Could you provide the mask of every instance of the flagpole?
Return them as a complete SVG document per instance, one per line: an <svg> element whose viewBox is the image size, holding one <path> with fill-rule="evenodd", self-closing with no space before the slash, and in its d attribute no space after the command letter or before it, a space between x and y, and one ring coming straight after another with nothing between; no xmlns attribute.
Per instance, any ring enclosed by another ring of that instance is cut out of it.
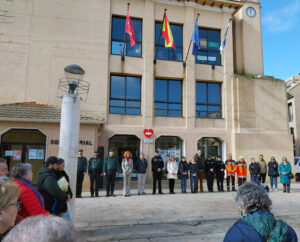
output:
<svg viewBox="0 0 300 242"><path fill-rule="evenodd" d="M186 67L186 63L190 49L192 41L192 38L191 38L188 49L185 60L183 63L183 67ZM198 22L198 19L200 15L198 12L196 22Z"/></svg>
<svg viewBox="0 0 300 242"><path fill-rule="evenodd" d="M121 57L121 61L124 61L125 59L124 52L125 48L126 34L125 30L124 29L124 36L123 45L123 49ZM127 11L129 11L129 8L130 4L128 1L127 6L128 4ZM126 18L125 20L125 27L126 25Z"/></svg>
<svg viewBox="0 0 300 242"><path fill-rule="evenodd" d="M167 10L165 7L164 11L163 20L161 24L161 28L159 38L158 43L156 47L156 51L154 61L153 63L156 64L156 59L158 51L158 48L161 37L162 30L164 18L165 18L165 14Z"/></svg>

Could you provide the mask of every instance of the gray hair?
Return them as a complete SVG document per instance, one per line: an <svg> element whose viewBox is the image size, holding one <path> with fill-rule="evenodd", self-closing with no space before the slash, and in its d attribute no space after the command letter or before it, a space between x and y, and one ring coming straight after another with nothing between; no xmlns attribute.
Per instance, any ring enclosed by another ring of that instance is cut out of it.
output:
<svg viewBox="0 0 300 242"><path fill-rule="evenodd" d="M29 217L23 220L16 226L12 229L8 235L4 238L3 242L29 242L27 241L34 242L55 242L59 241L68 242L79 242L83 241L70 223L66 221L62 218L54 216L45 216L41 215L37 216Z"/></svg>
<svg viewBox="0 0 300 242"><path fill-rule="evenodd" d="M246 182L239 188L236 195L235 200L237 204L241 209L245 209L245 212L248 213L255 209L263 209L268 211L272 210L271 209L272 202L264 188L256 184Z"/></svg>
<svg viewBox="0 0 300 242"><path fill-rule="evenodd" d="M32 165L29 163L20 163L18 164L17 164L13 167L12 172L12 177L18 179L22 179L27 176L32 169Z"/></svg>

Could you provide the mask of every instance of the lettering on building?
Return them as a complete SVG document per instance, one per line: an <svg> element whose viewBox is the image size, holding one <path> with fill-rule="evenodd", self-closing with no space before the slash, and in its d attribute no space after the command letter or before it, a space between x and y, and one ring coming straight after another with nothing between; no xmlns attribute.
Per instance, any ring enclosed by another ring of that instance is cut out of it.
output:
<svg viewBox="0 0 300 242"><path fill-rule="evenodd" d="M92 146L93 145L91 141L89 140L80 140L79 143L81 145L88 145ZM59 144L59 140L50 140L50 143L54 145L58 145Z"/></svg>

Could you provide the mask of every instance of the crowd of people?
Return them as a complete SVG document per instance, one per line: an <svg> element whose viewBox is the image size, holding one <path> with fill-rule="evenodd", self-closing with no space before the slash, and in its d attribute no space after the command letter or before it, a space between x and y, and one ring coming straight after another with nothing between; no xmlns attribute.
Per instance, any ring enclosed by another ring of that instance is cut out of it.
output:
<svg viewBox="0 0 300 242"><path fill-rule="evenodd" d="M210 155L204 158L201 149L188 161L183 155L178 163L171 154L166 164L157 150L151 160L151 169L153 180L153 189L152 194L156 194L158 189L158 194L163 194L161 182L165 174L169 182L169 193L174 194L175 181L179 179L181 183L181 189L182 193L186 193L189 179L191 193L204 192L203 183L205 177L207 181L207 188L208 192L214 192L214 182L216 179L217 189L219 192L230 191L236 191L236 177L238 186L242 185L246 182L249 170L251 182L265 184L267 175L270 179L270 188L274 191L278 191L278 186L277 181L280 176L280 181L283 185L283 192L289 193L291 180L293 176L291 166L286 157L283 157L280 166L274 157L271 157L270 161L266 162L263 155L259 155L258 162L253 156L249 165L241 155L238 161L233 160L231 154L228 154L225 163L219 155L217 157ZM95 196L98 197L99 181L99 177L105 177L106 183L106 197L114 196L115 179L119 171L123 173L123 196L127 197L131 195L130 188L131 176L134 171L137 174L138 186L138 195L146 195L144 188L148 166L148 162L142 153L134 165L131 152L129 151L124 152L124 156L119 166L118 159L111 150L108 155L104 160L99 158L98 151L94 151L94 156L88 161L83 155L83 151L79 150L78 160L77 187L76 197L81 198L82 185L84 175L87 171L90 178L90 189L91 197ZM226 187L224 190L224 180L226 180Z"/></svg>

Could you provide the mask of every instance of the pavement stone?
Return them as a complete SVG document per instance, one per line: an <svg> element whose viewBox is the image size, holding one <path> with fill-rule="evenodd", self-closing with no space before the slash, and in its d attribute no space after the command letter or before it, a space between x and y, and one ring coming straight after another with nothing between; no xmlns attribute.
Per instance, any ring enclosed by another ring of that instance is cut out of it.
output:
<svg viewBox="0 0 300 242"><path fill-rule="evenodd" d="M166 184L164 184L164 195L151 195L151 189L145 190L149 195L143 196L136 195L136 187L132 186L132 197L123 197L121 189L116 191L117 197L105 197L105 192L101 190L99 198L90 198L88 193L83 194L84 198L75 200L75 227L86 241L198 241L222 241L227 230L236 220L240 218L240 213L234 201L235 192L223 192L187 194L182 194L179 189L177 183L176 195L168 194ZM297 234L300 234L300 210L298 209L300 198L300 183L293 183L291 186L291 194L282 193L282 186L279 186L280 191L269 193L273 202L272 211L278 219L283 219L295 229Z"/></svg>

